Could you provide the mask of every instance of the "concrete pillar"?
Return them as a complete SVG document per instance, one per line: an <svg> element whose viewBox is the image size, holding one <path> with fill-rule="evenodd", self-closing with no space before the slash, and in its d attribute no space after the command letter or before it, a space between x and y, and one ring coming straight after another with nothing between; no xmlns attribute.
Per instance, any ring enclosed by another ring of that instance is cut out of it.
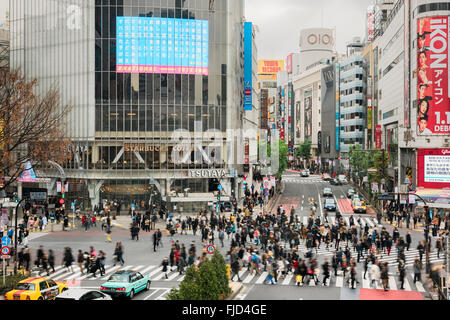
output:
<svg viewBox="0 0 450 320"><path fill-rule="evenodd" d="M95 204L99 204L100 201L99 190L103 184L104 182L104 180L88 180L88 186L89 196L91 203L91 207L93 208Z"/></svg>
<svg viewBox="0 0 450 320"><path fill-rule="evenodd" d="M22 182L17 181L19 182L17 182L18 186L17 190L18 196L18 197L21 201L23 193L22 186Z"/></svg>

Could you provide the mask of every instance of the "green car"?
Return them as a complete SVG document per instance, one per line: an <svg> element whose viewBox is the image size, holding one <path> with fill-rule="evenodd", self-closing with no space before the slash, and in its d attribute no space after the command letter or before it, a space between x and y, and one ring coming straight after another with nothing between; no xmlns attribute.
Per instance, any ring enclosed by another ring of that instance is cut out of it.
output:
<svg viewBox="0 0 450 320"><path fill-rule="evenodd" d="M143 290L149 290L151 282L149 275L144 276L140 273L132 270L118 270L113 274L109 277L108 281L101 285L100 291L109 295L114 298L115 297L127 297L133 299L134 295L139 292Z"/></svg>

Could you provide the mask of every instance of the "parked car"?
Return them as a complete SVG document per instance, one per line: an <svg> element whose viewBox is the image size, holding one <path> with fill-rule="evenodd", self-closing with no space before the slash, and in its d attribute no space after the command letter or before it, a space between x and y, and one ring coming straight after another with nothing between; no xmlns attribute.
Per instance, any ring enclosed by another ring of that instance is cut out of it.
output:
<svg viewBox="0 0 450 320"><path fill-rule="evenodd" d="M336 211L336 203L334 199L335 198L326 198L324 202L324 206L325 210L330 211Z"/></svg>
<svg viewBox="0 0 450 320"><path fill-rule="evenodd" d="M346 184L348 183L347 179L345 175L340 175L338 176L338 180L339 180L341 184Z"/></svg>
<svg viewBox="0 0 450 320"><path fill-rule="evenodd" d="M327 187L328 188L324 188L323 191L323 196L326 197L331 197L333 196L332 189Z"/></svg>
<svg viewBox="0 0 450 320"><path fill-rule="evenodd" d="M310 173L309 175L309 170L302 170L301 173L301 177L309 177Z"/></svg>
<svg viewBox="0 0 450 320"><path fill-rule="evenodd" d="M82 301L95 300L112 300L112 298L107 294L105 294L97 290L88 289L82 288L69 288L71 289L65 291L56 297L55 300L78 300Z"/></svg>
<svg viewBox="0 0 450 320"><path fill-rule="evenodd" d="M331 177L328 173L324 173L323 175L322 173L322 180L327 181L328 181L332 178Z"/></svg>
<svg viewBox="0 0 450 320"><path fill-rule="evenodd" d="M355 190L353 189L349 189L347 192L347 198L350 199L351 199L354 194L355 194Z"/></svg>
<svg viewBox="0 0 450 320"><path fill-rule="evenodd" d="M135 294L143 290L149 290L151 282L149 275L144 276L138 272L131 270L119 270L112 274L106 282L101 285L100 291L109 295L113 297L127 297L131 299L133 298Z"/></svg>
<svg viewBox="0 0 450 320"><path fill-rule="evenodd" d="M355 201L355 203L353 207L353 211L356 213L366 213L367 207L366 209L366 205L364 201Z"/></svg>

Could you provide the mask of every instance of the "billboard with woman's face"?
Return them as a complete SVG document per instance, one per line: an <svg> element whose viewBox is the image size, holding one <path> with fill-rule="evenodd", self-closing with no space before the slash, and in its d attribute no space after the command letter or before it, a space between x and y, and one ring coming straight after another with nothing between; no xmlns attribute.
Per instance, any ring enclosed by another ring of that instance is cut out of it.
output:
<svg viewBox="0 0 450 320"><path fill-rule="evenodd" d="M450 134L450 114L448 70L448 55L449 51L448 42L449 29L448 24L449 17L445 16L418 19L417 50L417 135L433 135Z"/></svg>

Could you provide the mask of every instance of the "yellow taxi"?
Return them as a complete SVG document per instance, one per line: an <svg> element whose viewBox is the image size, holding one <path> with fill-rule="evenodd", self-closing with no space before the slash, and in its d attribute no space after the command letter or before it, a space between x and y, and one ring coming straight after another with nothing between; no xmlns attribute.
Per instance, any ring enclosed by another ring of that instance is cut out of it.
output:
<svg viewBox="0 0 450 320"><path fill-rule="evenodd" d="M68 289L66 282L56 282L48 277L32 277L21 281L17 284L15 289L10 291L5 294L5 300L51 300L53 299L62 292Z"/></svg>
<svg viewBox="0 0 450 320"><path fill-rule="evenodd" d="M366 205L364 201L355 201L354 206L353 204L353 209L355 213L366 213L367 209Z"/></svg>

